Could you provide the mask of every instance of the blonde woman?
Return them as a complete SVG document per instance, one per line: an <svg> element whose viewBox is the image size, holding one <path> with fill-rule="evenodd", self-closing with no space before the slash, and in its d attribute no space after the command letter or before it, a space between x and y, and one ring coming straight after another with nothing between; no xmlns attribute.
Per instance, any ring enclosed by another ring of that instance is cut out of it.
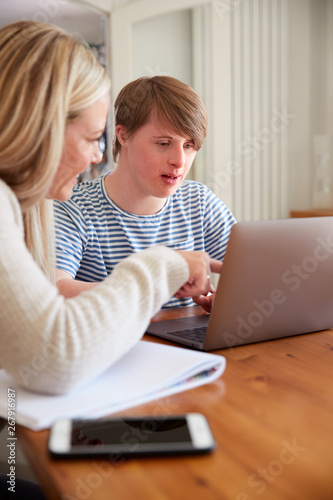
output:
<svg viewBox="0 0 333 500"><path fill-rule="evenodd" d="M100 157L98 141L104 130L108 111L110 82L104 70L95 59L87 47L56 27L32 22L19 22L0 29L0 298L0 365L20 384L31 390L55 394L65 393L95 378L127 351L141 338L152 316L176 293L183 296L206 294L211 290L210 271L219 272L220 264L203 252L179 252L160 246L154 247L129 257L116 266L110 276L94 288L68 300L59 294L54 282L52 199L63 201L69 198L78 175L92 163L98 162Z"/></svg>

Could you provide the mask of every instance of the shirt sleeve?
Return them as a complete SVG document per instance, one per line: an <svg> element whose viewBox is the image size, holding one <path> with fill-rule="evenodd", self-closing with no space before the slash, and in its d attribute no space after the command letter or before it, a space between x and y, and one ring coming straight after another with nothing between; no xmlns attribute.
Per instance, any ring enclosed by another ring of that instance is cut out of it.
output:
<svg viewBox="0 0 333 500"><path fill-rule="evenodd" d="M236 221L231 211L223 202L220 198L206 187L205 188L205 201L202 205L204 208L204 212L203 216L204 220L204 228L205 250L209 253L210 257L223 261L225 254L230 234L231 228Z"/></svg>
<svg viewBox="0 0 333 500"><path fill-rule="evenodd" d="M84 249L87 239L87 231L86 224L83 213L73 200L69 200L65 203L56 201L54 203L54 219L56 234L56 267L69 273L73 279L76 277L82 258Z"/></svg>
<svg viewBox="0 0 333 500"><path fill-rule="evenodd" d="M1 299L0 316L0 366L6 370L18 384L35 391L56 394L66 393L93 379L105 370L137 343L144 333L152 317L188 279L188 264L179 254L168 248L156 246L129 257L116 266L112 275L93 289L82 293L74 298L66 299L58 293L57 287L49 281L35 262L25 245L21 223L16 220L19 207L14 194L11 200L0 192L0 295Z"/></svg>

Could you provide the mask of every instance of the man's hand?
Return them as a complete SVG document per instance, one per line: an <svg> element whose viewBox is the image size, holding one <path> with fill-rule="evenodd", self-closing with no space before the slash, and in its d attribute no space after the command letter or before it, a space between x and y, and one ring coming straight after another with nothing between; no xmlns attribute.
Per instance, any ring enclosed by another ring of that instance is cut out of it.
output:
<svg viewBox="0 0 333 500"><path fill-rule="evenodd" d="M215 296L215 291L210 294L211 295L206 296L202 295L196 297L192 297L193 301L198 305L202 307L202 308L205 312L210 313L212 309L213 303Z"/></svg>

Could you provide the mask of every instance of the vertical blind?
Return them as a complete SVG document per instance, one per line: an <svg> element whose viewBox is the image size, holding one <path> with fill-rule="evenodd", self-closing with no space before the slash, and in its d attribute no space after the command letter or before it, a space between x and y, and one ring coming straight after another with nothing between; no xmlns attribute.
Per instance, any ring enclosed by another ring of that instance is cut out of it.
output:
<svg viewBox="0 0 333 500"><path fill-rule="evenodd" d="M232 170L231 183L233 212L238 220L253 220L279 218L287 216L288 204L288 158L287 129L293 120L288 108L287 83L287 6L284 0L247 0L238 2L238 6L233 9L230 16L231 84L231 120L232 134L231 155L234 162Z"/></svg>

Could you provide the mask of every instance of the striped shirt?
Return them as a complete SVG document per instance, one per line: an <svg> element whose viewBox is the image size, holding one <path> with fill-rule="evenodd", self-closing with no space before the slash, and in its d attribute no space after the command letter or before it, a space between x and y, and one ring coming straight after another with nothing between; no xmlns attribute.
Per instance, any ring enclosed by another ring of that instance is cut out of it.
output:
<svg viewBox="0 0 333 500"><path fill-rule="evenodd" d="M211 257L223 261L231 227L235 222L233 215L222 201L204 185L193 181L184 181L175 193L168 198L163 208L157 214L140 216L123 211L109 198L104 185L104 175L92 181L81 183L74 187L71 199L65 202L55 201L55 214L57 253L57 267L69 273L72 277L82 281L101 281L109 275L117 263L134 252L139 252L152 245L162 245L179 250L195 250L206 251ZM164 307L171 307L194 304L191 299L177 299L173 297Z"/></svg>

